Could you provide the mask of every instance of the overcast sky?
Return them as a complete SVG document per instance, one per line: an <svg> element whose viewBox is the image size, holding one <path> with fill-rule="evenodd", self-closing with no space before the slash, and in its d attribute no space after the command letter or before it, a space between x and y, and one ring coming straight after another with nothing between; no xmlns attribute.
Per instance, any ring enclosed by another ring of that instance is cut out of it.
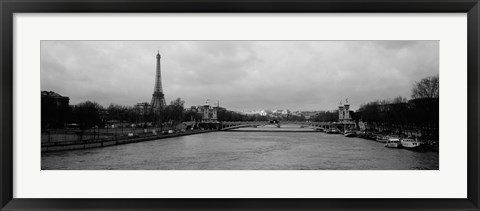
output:
<svg viewBox="0 0 480 211"><path fill-rule="evenodd" d="M220 101L220 106L233 110L289 109L293 111L304 110L334 110L342 99L348 98L352 108L357 109L362 104L373 100L394 98L398 96L410 98L412 86L416 80L439 74L439 41L434 41L41 41L41 89L55 92L70 98L70 105L88 100L95 101L106 107L111 103L131 106L139 102L150 102L153 93L155 77L156 53L160 50L163 89L167 103L179 97L185 100L186 106L203 105L208 98L212 102Z"/></svg>

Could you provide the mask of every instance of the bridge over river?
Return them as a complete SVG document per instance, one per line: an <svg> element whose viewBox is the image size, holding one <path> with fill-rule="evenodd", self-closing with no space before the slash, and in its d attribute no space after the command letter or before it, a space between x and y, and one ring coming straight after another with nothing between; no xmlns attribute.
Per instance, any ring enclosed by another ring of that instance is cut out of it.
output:
<svg viewBox="0 0 480 211"><path fill-rule="evenodd" d="M187 126L187 129L191 127L198 128L207 128L212 129L223 130L223 131L241 128L246 128L259 127L254 129L254 131L267 129L275 126L269 121L251 121L249 122L187 122L183 123ZM277 123L284 132L290 130L295 131L299 131L298 128L302 127L302 131L310 131L316 128L329 129L335 127L341 123L325 122L309 122L287 121L283 121Z"/></svg>
<svg viewBox="0 0 480 211"><path fill-rule="evenodd" d="M319 131L315 129L318 127L301 124L283 124L278 126L271 124L266 124L266 125L244 126L243 126L236 128L229 128L224 130L225 131L238 132L319 132Z"/></svg>

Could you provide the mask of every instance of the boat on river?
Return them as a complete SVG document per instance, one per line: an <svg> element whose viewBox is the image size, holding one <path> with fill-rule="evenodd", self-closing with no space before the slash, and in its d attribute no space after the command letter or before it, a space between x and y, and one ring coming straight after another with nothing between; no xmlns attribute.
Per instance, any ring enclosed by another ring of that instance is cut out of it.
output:
<svg viewBox="0 0 480 211"><path fill-rule="evenodd" d="M421 142L416 139L410 138L404 138L399 142L401 142L401 146L404 148L416 151L425 151L426 149L426 148Z"/></svg>
<svg viewBox="0 0 480 211"><path fill-rule="evenodd" d="M386 143L389 138L388 136L382 136L380 135L376 137L376 141L382 143Z"/></svg>
<svg viewBox="0 0 480 211"><path fill-rule="evenodd" d="M325 133L330 134L338 134L342 133L338 130L334 128L332 129L327 130L327 132Z"/></svg>
<svg viewBox="0 0 480 211"><path fill-rule="evenodd" d="M397 148L401 147L400 138L396 137L388 137L388 139L385 143L385 147L393 148Z"/></svg>
<svg viewBox="0 0 480 211"><path fill-rule="evenodd" d="M347 131L349 130L345 131L344 136L347 137L356 137L357 135L355 131Z"/></svg>

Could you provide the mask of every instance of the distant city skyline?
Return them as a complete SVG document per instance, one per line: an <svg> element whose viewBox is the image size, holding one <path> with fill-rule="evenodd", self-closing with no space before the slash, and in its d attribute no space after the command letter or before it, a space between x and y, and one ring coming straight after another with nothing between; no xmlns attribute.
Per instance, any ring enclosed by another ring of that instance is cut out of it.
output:
<svg viewBox="0 0 480 211"><path fill-rule="evenodd" d="M439 41L434 41L41 41L41 90L53 91L70 98L70 104L75 104L89 100L97 102L106 108L110 103L131 106L141 102L149 102L152 97L155 79L156 58L157 50L161 55L162 84L167 104L179 97L185 101L185 107L203 105L209 98L212 105L218 101L222 107L235 111L287 109L291 111L306 111L335 110L340 102L348 98L353 110L359 109L360 104L375 100L392 99L398 96L410 98L413 83L423 78L439 74Z"/></svg>

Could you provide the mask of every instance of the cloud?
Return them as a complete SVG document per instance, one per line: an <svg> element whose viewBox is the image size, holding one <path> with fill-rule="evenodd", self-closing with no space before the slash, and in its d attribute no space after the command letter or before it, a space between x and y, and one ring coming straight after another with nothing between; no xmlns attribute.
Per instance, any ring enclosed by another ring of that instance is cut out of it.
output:
<svg viewBox="0 0 480 211"><path fill-rule="evenodd" d="M54 91L69 97L72 105L87 100L96 101L105 106L111 103L127 105L150 101L154 86L156 55L158 49L161 54L162 82L167 102L179 97L185 100L187 106L203 104L206 99L219 100L222 106L232 110L277 109L304 110L334 110L341 99L349 98L353 108L357 108L361 104L372 100L393 98L397 96L409 97L412 84L422 78L438 74L439 70L439 41L434 41L41 41L41 89Z"/></svg>

